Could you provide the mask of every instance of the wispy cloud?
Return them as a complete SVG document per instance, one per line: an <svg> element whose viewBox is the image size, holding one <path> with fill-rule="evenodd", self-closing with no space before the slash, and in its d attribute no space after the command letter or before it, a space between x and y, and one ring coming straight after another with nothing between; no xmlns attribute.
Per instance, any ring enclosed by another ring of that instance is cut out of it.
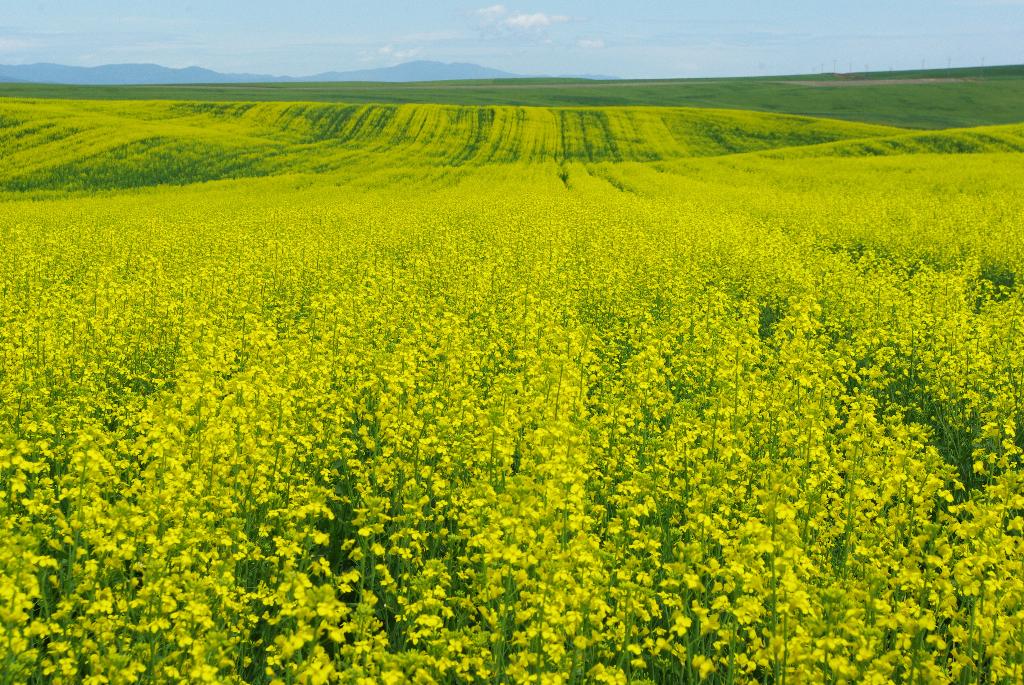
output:
<svg viewBox="0 0 1024 685"><path fill-rule="evenodd" d="M400 61L404 61L418 56L421 52L419 48L412 47L410 48L397 48L391 44L380 47L377 51L377 54L388 59Z"/></svg>
<svg viewBox="0 0 1024 685"><path fill-rule="evenodd" d="M9 52L14 52L34 48L40 45L38 41L23 37L17 36L4 36L0 35L0 53Z"/></svg>
<svg viewBox="0 0 1024 685"><path fill-rule="evenodd" d="M605 41L601 39L595 39L581 38L577 40L577 46L584 49L602 49L606 47Z"/></svg>
<svg viewBox="0 0 1024 685"><path fill-rule="evenodd" d="M483 23L488 24L497 23L508 14L508 10L504 5L498 4L478 9L474 13Z"/></svg>

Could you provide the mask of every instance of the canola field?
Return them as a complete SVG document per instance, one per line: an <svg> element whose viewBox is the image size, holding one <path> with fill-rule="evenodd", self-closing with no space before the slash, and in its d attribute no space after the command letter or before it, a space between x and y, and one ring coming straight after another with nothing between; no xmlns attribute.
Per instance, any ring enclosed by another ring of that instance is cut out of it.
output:
<svg viewBox="0 0 1024 685"><path fill-rule="evenodd" d="M930 132L769 114L687 109L75 102L0 100L0 683L1018 683L1024 681L1024 143L1024 125Z"/></svg>

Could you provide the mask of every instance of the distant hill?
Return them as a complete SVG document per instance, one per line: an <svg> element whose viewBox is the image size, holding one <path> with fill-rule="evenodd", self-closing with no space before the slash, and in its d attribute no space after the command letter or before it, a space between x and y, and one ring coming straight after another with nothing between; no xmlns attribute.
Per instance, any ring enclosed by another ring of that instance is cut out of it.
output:
<svg viewBox="0 0 1024 685"><path fill-rule="evenodd" d="M198 67L176 69L153 64L116 64L93 67L79 67L45 63L24 65L0 66L0 80L15 80L27 82L73 85L159 85L201 83L237 83L275 81L283 80L272 76L248 74L225 74Z"/></svg>
<svg viewBox="0 0 1024 685"><path fill-rule="evenodd" d="M299 77L243 73L223 73L199 67L170 68L154 64L115 64L92 67L79 67L45 63L22 65L0 65L0 82L20 82L71 85L160 85L250 83L264 82L385 82L389 83L464 80L491 80L523 77L512 73L468 63L446 63L431 61L413 61L389 67L349 71L334 71Z"/></svg>

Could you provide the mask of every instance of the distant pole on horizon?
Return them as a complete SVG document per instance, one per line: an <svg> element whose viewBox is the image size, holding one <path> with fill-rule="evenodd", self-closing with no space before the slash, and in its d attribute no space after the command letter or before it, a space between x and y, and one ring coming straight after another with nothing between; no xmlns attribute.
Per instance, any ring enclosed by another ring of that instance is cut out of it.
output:
<svg viewBox="0 0 1024 685"><path fill-rule="evenodd" d="M834 58L833 63L833 73L838 73L838 60Z"/></svg>

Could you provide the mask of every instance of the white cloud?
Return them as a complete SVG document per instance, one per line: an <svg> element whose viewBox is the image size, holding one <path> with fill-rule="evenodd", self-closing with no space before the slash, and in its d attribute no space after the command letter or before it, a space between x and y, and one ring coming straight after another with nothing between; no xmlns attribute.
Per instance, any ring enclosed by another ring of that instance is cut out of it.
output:
<svg viewBox="0 0 1024 685"><path fill-rule="evenodd" d="M584 49L602 49L606 47L605 41L601 39L588 39L582 38L577 41L577 46Z"/></svg>
<svg viewBox="0 0 1024 685"><path fill-rule="evenodd" d="M497 4L478 9L474 13L478 19L482 28L516 32L534 32L549 28L554 25L567 22L571 20L570 16L535 12L531 13L523 12L513 12L506 5Z"/></svg>
<svg viewBox="0 0 1024 685"><path fill-rule="evenodd" d="M539 12L530 14L521 13L508 16L503 19L502 24L510 29L533 30L547 28L553 25L570 21L570 17L563 15L551 15Z"/></svg>

